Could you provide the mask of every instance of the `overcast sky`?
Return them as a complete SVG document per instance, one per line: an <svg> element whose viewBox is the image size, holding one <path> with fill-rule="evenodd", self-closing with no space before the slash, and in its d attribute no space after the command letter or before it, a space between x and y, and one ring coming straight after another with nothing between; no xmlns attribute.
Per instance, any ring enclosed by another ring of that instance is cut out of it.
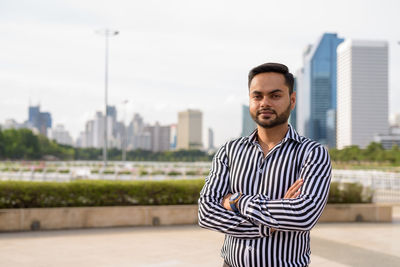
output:
<svg viewBox="0 0 400 267"><path fill-rule="evenodd" d="M130 101L126 104L125 121L129 121L135 112L140 113L146 122L168 124L177 123L177 112L189 108L203 110L203 126L205 130L210 127L214 130L216 146L239 135L241 130L241 105L248 103L247 88L247 74L250 68L262 63L272 61L285 63L294 74L302 64L302 53L307 44L314 43L325 32L336 32L341 37L348 39L376 39L389 41L389 76L390 113L400 112L400 30L400 1L394 0L366 1L320 1L224 1L212 0L192 1L188 0L160 1L110 1L0 0L0 124L11 117L21 123L28 118L28 105L40 103L42 111L52 112L53 124L64 124L75 139L83 129L86 121L93 118L97 110L104 110L104 37L95 34L96 29L109 28L119 30L121 34L110 39L109 86L109 104L117 106L119 119L123 120L124 100Z"/></svg>

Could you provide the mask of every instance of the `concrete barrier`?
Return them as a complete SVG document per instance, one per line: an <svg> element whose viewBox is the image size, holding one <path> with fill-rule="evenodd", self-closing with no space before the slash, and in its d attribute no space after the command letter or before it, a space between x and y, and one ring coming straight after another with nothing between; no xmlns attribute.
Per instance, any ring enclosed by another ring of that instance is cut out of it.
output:
<svg viewBox="0 0 400 267"><path fill-rule="evenodd" d="M197 205L172 205L170 206L132 206L92 207L45 208L15 209L0 209L0 231L15 231L61 229L83 228L102 227L131 226L171 225L184 224L193 224L197 223Z"/></svg>
<svg viewBox="0 0 400 267"><path fill-rule="evenodd" d="M392 206L385 204L328 204L325 208L322 215L319 220L319 222L392 222Z"/></svg>
<svg viewBox="0 0 400 267"><path fill-rule="evenodd" d="M15 231L62 229L106 227L131 226L145 226L197 224L197 205L171 205L169 206L127 206L99 207L85 207L51 208L11 209L0 209L0 232ZM369 222L392 222L392 207L387 205L367 204L330 204L326 206L319 222L354 222L358 221Z"/></svg>

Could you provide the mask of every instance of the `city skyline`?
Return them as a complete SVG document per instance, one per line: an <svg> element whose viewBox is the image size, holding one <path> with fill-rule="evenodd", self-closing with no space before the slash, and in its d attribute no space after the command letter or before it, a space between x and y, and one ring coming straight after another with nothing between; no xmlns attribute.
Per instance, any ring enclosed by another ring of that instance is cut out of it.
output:
<svg viewBox="0 0 400 267"><path fill-rule="evenodd" d="M247 72L254 66L269 61L275 61L285 63L293 74L301 66L302 50L325 32L334 32L344 39L384 40L389 42L389 105L391 114L400 112L400 106L394 104L400 101L400 55L399 36L392 28L400 23L396 12L400 6L397 1L362 1L323 3L312 1L305 3L294 2L285 9L286 4L252 1L243 4L233 1L190 3L184 1L136 3L118 1L99 3L92 1L38 1L34 3L6 1L0 4L0 48L7 53L0 54L0 86L2 93L0 104L0 123L12 118L21 123L26 119L26 106L40 103L43 110L51 112L54 124L63 124L75 140L85 126L85 122L93 117L95 111L104 111L104 40L95 34L95 30L107 27L121 31L119 35L110 40L110 57L109 104L118 107L121 117L125 108L126 119L132 117L134 113L141 113L152 125L158 120L162 125L175 123L177 112L190 108L203 110L203 124L213 129L215 134L214 142L217 147L229 139L240 136L241 130L241 105L248 104L247 93Z"/></svg>

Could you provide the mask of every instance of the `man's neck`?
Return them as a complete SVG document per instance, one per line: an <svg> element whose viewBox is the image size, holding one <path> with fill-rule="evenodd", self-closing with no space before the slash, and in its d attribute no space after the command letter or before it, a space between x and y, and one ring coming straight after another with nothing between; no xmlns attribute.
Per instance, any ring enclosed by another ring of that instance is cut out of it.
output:
<svg viewBox="0 0 400 267"><path fill-rule="evenodd" d="M258 134L257 132L258 141L263 150L264 154L264 156L266 156L268 152L282 140L285 136L288 130L288 123L284 123L284 124L279 125L272 128L265 128L258 126Z"/></svg>

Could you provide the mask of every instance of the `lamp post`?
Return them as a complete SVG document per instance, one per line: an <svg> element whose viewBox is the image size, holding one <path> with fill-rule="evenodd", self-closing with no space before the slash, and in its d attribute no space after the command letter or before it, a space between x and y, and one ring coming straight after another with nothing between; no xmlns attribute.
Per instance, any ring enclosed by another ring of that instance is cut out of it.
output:
<svg viewBox="0 0 400 267"><path fill-rule="evenodd" d="M121 139L122 157L122 161L126 162L126 156L127 138L127 127L125 126L126 114L126 105L129 101L130 100L125 100L122 102L123 106L123 125L124 127L123 134L121 137L122 141Z"/></svg>
<svg viewBox="0 0 400 267"><path fill-rule="evenodd" d="M108 92L108 49L109 37L111 37L119 34L119 31L108 29L102 29L104 30L99 30L95 32L105 37L105 106L104 127L104 137L103 150L103 154L104 166L107 166L107 150L108 136L107 131L108 125L107 120Z"/></svg>

